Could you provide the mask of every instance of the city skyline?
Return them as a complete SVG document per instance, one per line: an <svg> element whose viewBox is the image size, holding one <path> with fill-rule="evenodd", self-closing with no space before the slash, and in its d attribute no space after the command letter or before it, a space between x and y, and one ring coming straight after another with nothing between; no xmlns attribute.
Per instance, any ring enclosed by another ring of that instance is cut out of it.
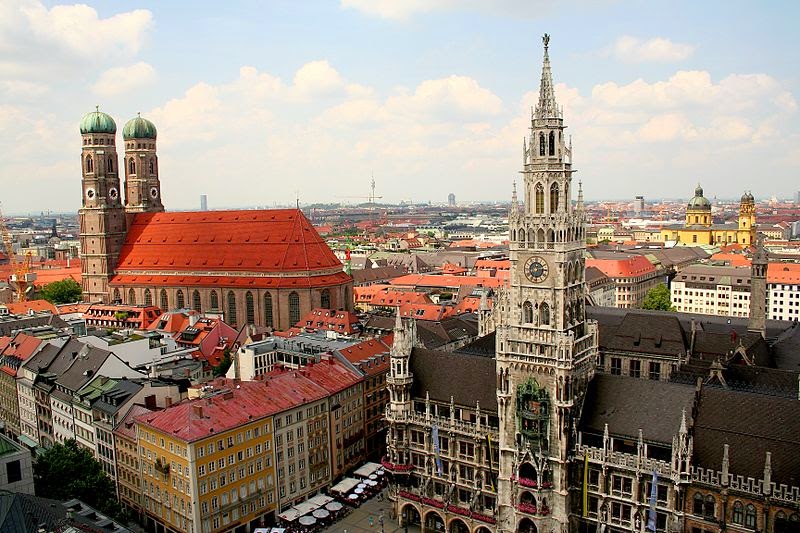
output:
<svg viewBox="0 0 800 533"><path fill-rule="evenodd" d="M800 161L795 95L800 81L792 68L799 48L790 27L792 5L747 6L718 13L721 4L664 8L621 2L550 7L508 1L488 9L471 2L332 2L298 6L279 3L265 7L239 3L210 16L202 3L194 10L145 2L124 12L110 3L70 6L26 0L0 7L0 45L7 59L0 66L0 90L5 102L0 123L5 160L0 166L6 213L77 210L80 200L74 189L80 178L78 120L97 104L116 119L118 130L139 111L158 126L163 195L173 209L196 209L199 191L208 194L211 207L291 204L299 190L302 204L331 200L357 204L353 196L367 196L372 172L384 201L445 202L448 192L456 191L459 202L508 199L520 167L521 133L538 90L539 35L550 32L558 103L576 134L573 143L587 200L631 196L687 198L699 180L710 197L735 197L746 189L758 189L758 196L790 197ZM35 195L20 183L39 183Z"/></svg>

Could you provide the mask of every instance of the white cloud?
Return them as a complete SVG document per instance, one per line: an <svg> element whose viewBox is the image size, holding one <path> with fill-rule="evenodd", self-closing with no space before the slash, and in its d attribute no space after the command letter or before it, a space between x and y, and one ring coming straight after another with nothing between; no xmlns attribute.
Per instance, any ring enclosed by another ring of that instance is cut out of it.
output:
<svg viewBox="0 0 800 533"><path fill-rule="evenodd" d="M644 40L631 36L623 36L618 38L608 51L619 60L627 62L678 62L686 59L694 52L694 46L682 43L676 43L667 38L659 37Z"/></svg>
<svg viewBox="0 0 800 533"><path fill-rule="evenodd" d="M156 73L154 68L146 62L139 62L132 65L121 67L116 67L109 69L102 73L97 81L92 87L93 92L99 96L108 97L114 96L152 85L156 80Z"/></svg>
<svg viewBox="0 0 800 533"><path fill-rule="evenodd" d="M567 11L612 3L616 0L565 0L557 4L549 0L495 0L490 2L485 0L339 0L342 8L355 10L368 16L397 21L405 21L417 15L435 12L447 12L460 11L475 12L483 14L505 16L517 18L540 18L550 14L556 8Z"/></svg>
<svg viewBox="0 0 800 533"><path fill-rule="evenodd" d="M83 75L86 69L94 69L130 61L143 47L149 31L153 26L153 17L150 11L138 9L102 18L95 9L84 4L46 6L38 0L7 0L0 3L0 78L33 81L46 80L59 83L69 78L77 78Z"/></svg>

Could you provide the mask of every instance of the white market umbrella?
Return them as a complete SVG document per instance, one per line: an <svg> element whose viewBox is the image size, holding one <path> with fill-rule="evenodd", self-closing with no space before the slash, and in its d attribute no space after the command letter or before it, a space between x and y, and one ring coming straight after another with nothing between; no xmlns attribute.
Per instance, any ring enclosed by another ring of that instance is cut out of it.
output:
<svg viewBox="0 0 800 533"><path fill-rule="evenodd" d="M348 497L348 499L353 500L357 500L359 498L358 494L350 494Z"/></svg>
<svg viewBox="0 0 800 533"><path fill-rule="evenodd" d="M301 525L308 526L314 525L316 523L316 519L312 516L304 516L299 519L299 522Z"/></svg>
<svg viewBox="0 0 800 533"><path fill-rule="evenodd" d="M364 489L359 487L360 488L357 488L353 491L357 494L362 494L364 491Z"/></svg>
<svg viewBox="0 0 800 533"><path fill-rule="evenodd" d="M377 476L376 474L372 474L369 476L369 480L377 480Z"/></svg>
<svg viewBox="0 0 800 533"><path fill-rule="evenodd" d="M324 519L330 516L330 512L324 508L320 508L320 509L315 510L312 514L315 518L320 519Z"/></svg>
<svg viewBox="0 0 800 533"><path fill-rule="evenodd" d="M367 483L368 485L372 487L377 486L377 481L371 480L370 479Z"/></svg>
<svg viewBox="0 0 800 533"><path fill-rule="evenodd" d="M325 507L326 509L332 512L336 512L342 509L343 507L341 503L333 501L335 502L333 502L328 503Z"/></svg>

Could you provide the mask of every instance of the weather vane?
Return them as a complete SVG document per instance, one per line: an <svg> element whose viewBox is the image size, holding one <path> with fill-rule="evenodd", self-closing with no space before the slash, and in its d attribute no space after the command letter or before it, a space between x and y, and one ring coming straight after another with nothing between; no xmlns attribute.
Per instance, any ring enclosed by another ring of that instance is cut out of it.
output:
<svg viewBox="0 0 800 533"><path fill-rule="evenodd" d="M548 47L550 39L550 38L549 34L545 33L542 38L544 46L547 47Z"/></svg>

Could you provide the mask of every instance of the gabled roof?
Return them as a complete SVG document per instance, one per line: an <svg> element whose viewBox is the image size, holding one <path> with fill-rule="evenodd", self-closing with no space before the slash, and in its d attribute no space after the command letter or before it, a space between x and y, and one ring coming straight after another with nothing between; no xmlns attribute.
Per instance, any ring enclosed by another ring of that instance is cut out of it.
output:
<svg viewBox="0 0 800 533"><path fill-rule="evenodd" d="M608 424L609 435L638 439L638 430L642 430L644 440L670 445L673 437L679 431L683 410L686 409L687 424L691 415L695 394L694 387L682 384L603 374L597 374L589 384L584 401L580 424L580 430L603 435L605 425Z"/></svg>
<svg viewBox="0 0 800 533"><path fill-rule="evenodd" d="M276 209L272 210L253 210L159 213L143 213L135 215L123 245L117 267L117 271L196 271L274 273L301 272L342 267L340 262L299 209Z"/></svg>
<svg viewBox="0 0 800 533"><path fill-rule="evenodd" d="M431 400L449 404L452 396L455 405L474 407L478 401L482 409L493 411L497 409L496 393L495 364L494 354L478 355L473 353L430 350L414 347L410 357L411 371L413 375L412 398L425 398L427 392Z"/></svg>
<svg viewBox="0 0 800 533"><path fill-rule="evenodd" d="M784 398L760 394L754 394L716 387L702 387L694 431L694 462L699 466L719 471L722 463L724 445L729 444L730 474L759 479L763 477L766 453L771 452L772 482L796 486L800 485L800 404L796 398Z"/></svg>

